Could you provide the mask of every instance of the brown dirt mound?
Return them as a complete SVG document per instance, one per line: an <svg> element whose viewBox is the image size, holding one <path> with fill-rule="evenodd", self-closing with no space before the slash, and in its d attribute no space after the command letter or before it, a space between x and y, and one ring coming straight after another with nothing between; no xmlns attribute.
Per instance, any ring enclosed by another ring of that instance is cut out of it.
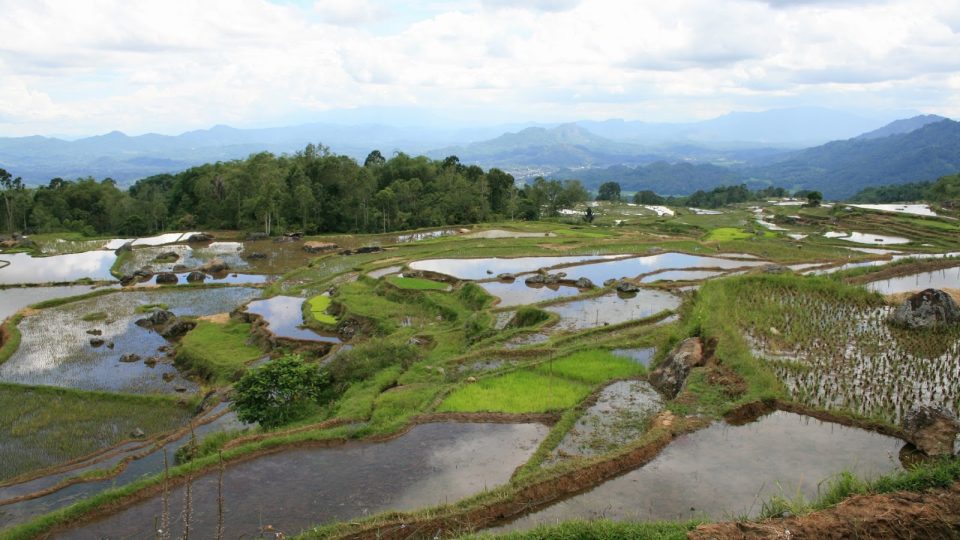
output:
<svg viewBox="0 0 960 540"><path fill-rule="evenodd" d="M688 538L697 540L758 539L843 539L847 538L872 539L951 539L960 537L960 481L949 488L918 493L910 492L900 492L878 495L852 497L834 507L802 516L753 522L729 522L701 525L688 534Z"/></svg>

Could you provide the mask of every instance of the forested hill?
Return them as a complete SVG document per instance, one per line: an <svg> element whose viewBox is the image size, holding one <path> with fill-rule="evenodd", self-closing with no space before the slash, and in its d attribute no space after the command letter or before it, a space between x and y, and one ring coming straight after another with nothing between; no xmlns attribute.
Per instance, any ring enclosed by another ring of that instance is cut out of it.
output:
<svg viewBox="0 0 960 540"><path fill-rule="evenodd" d="M554 174L552 178L567 179L578 179L588 188L595 189L606 181L617 181L623 190L628 191L650 190L662 195L687 195L700 190L709 190L716 187L736 185L747 181L747 175L736 169L708 164L696 164L687 162L671 163L661 161L644 166L632 167L619 165L600 169L561 170Z"/></svg>
<svg viewBox="0 0 960 540"><path fill-rule="evenodd" d="M944 120L926 125L919 129L906 133L867 139L857 138L834 142L801 151L780 162L765 166L747 169L743 172L753 178L790 188L820 190L829 198L847 198L868 187L930 180L960 171L960 123L952 120Z"/></svg>
<svg viewBox="0 0 960 540"><path fill-rule="evenodd" d="M469 223L508 218L538 219L542 212L553 213L587 199L588 194L577 181L539 180L519 190L512 176L500 170L462 165L456 157L437 160L398 153L388 160L378 151L371 152L362 165L351 157L330 153L327 148L311 145L293 155L253 154L248 159L202 165L176 174L163 174L140 180L128 190L122 190L111 180L80 179L72 182L57 177L41 188L26 187L15 175L0 168L0 230L33 232L78 231L88 234L141 235L168 229L220 229L261 230L267 233L300 230L309 234L331 232L375 232Z"/></svg>

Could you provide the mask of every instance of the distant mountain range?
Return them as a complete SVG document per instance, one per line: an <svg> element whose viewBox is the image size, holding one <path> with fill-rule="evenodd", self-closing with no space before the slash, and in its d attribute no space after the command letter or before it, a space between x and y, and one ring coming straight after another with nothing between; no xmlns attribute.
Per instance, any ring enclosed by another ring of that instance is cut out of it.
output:
<svg viewBox="0 0 960 540"><path fill-rule="evenodd" d="M282 128L242 129L220 126L171 136L152 134L131 137L119 132L71 141L42 137L0 138L0 166L31 184L46 184L51 178L110 177L123 184L154 174L179 171L198 164L242 158L256 152L291 153L302 149L307 143L325 143L335 152L362 160L374 148L387 155L400 151L440 158L455 154L464 163L501 167L521 178L542 174L582 180L592 190L605 181L619 181L625 191L652 189L663 194L683 194L724 184L745 182L753 186L771 185L822 190L827 197L844 197L870 186L932 179L960 170L960 123L934 115L916 116L886 124L843 112L807 107L753 113L733 113L707 121L677 124L617 120L580 122L554 125L503 125L460 130L376 125L309 124Z"/></svg>
<svg viewBox="0 0 960 540"><path fill-rule="evenodd" d="M685 194L726 184L746 183L752 187L773 185L796 189L813 189L821 191L829 198L846 198L867 187L930 180L960 171L960 123L947 119L925 117L898 121L866 135L794 152L788 152L756 159L753 163L726 167L684 162L655 164L633 168L620 166L589 170L560 170L553 177L564 179L580 178L588 188L595 189L604 181L618 181L624 191L651 189L665 195Z"/></svg>

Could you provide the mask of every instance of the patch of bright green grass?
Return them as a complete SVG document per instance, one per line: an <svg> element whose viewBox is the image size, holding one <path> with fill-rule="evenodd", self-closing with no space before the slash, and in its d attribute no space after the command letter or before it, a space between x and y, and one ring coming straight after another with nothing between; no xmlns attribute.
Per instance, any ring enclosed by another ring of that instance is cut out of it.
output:
<svg viewBox="0 0 960 540"><path fill-rule="evenodd" d="M93 312L85 315L81 317L81 321L90 322L106 320L109 316L104 312Z"/></svg>
<svg viewBox="0 0 960 540"><path fill-rule="evenodd" d="M722 242L745 239L754 236L753 234L743 230L743 229L732 227L721 227L711 230L710 232L704 240L710 242Z"/></svg>
<svg viewBox="0 0 960 540"><path fill-rule="evenodd" d="M336 417L350 419L365 420L369 418L373 410L374 404L380 394L387 388L395 384L402 371L401 366L393 366L379 372L370 379L352 384L344 393L336 408Z"/></svg>
<svg viewBox="0 0 960 540"><path fill-rule="evenodd" d="M444 283L422 278L414 278L394 276L388 276L386 279L389 283L399 288L411 290L442 290L447 288L447 285Z"/></svg>
<svg viewBox="0 0 960 540"><path fill-rule="evenodd" d="M324 324L334 325L338 322L335 317L327 312L327 310L331 304L331 298L327 295L318 295L309 299L308 304L310 312L315 320Z"/></svg>
<svg viewBox="0 0 960 540"><path fill-rule="evenodd" d="M260 348L246 343L250 337L251 324L232 321L222 324L200 320L195 328L182 338L178 351L177 360L196 370L213 382L226 382L238 379L245 369L246 364L259 358L262 354Z"/></svg>
<svg viewBox="0 0 960 540"><path fill-rule="evenodd" d="M576 404L590 393L591 387L584 383L532 371L518 371L501 376L482 379L462 387L450 394L437 410L455 412L497 412L518 413L541 412L568 408Z"/></svg>
<svg viewBox="0 0 960 540"><path fill-rule="evenodd" d="M618 378L642 375L646 372L643 365L628 359L616 356L605 350L587 350L541 364L535 370L542 374L553 374L588 383L595 384Z"/></svg>

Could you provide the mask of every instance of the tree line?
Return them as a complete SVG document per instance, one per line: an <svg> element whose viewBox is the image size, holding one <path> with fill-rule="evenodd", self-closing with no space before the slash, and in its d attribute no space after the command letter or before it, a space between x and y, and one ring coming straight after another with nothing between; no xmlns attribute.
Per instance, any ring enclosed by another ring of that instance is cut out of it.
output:
<svg viewBox="0 0 960 540"><path fill-rule="evenodd" d="M923 201L940 204L949 207L960 207L960 173L941 177L936 182L923 182L889 185L867 188L859 192L851 198L851 202L874 204Z"/></svg>
<svg viewBox="0 0 960 540"><path fill-rule="evenodd" d="M771 198L779 198L789 196L791 192L781 187L768 187L757 190L751 190L744 184L716 187L709 191L699 190L687 196L674 196L664 197L651 190L643 190L635 192L632 199L635 204L652 205L688 206L702 208L718 208L726 205L754 201L759 201ZM616 182L605 182L599 186L596 200L622 201L621 186ZM798 192L797 197L805 197L807 192Z"/></svg>
<svg viewBox="0 0 960 540"><path fill-rule="evenodd" d="M397 153L388 159L375 149L362 164L347 156L332 154L326 146L311 144L291 155L256 153L243 160L205 164L174 174L161 174L140 180L125 190L112 180L54 178L46 186L30 187L0 168L0 193L3 203L3 225L5 231L42 232L77 231L89 235L142 235L170 229L215 229L260 230L269 234L296 230L308 233L369 233L510 219L534 220L559 214L559 210L587 200L588 194L578 181L538 179L519 187L513 176L495 167L485 171L476 165L463 165L455 155L442 160Z"/></svg>

